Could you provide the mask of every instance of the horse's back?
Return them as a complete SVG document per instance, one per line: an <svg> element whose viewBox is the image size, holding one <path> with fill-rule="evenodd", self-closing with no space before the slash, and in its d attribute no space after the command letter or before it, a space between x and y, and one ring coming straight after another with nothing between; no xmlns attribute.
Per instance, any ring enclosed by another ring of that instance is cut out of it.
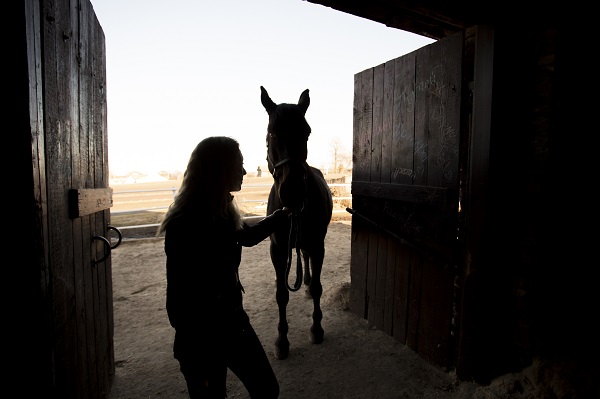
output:
<svg viewBox="0 0 600 399"><path fill-rule="evenodd" d="M330 189L321 170L317 168L310 166L310 168L314 177L315 185L318 189L318 192L316 192L316 201L320 197L323 204L323 208L329 213L329 218L328 223L331 218L331 214L333 209L333 205L332 194Z"/></svg>
<svg viewBox="0 0 600 399"><path fill-rule="evenodd" d="M310 167L312 174L312 179L307 181L307 186L308 208L306 212L306 217L304 222L312 226L311 231L318 234L314 235L320 239L324 239L327 229L332 217L333 205L332 194L322 172L318 169L314 167Z"/></svg>

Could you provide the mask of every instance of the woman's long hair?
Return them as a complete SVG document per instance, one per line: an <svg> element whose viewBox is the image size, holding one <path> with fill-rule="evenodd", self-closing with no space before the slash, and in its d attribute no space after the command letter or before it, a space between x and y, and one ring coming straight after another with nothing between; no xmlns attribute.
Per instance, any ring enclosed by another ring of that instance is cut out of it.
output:
<svg viewBox="0 0 600 399"><path fill-rule="evenodd" d="M183 214L204 212L212 216L214 220L219 219L232 220L237 228L241 227L241 215L229 191L233 181L236 177L239 169L243 167L243 161L238 142L233 138L222 136L213 136L202 140L196 147L191 155L178 192L163 219L157 231L157 235L164 233L170 220Z"/></svg>

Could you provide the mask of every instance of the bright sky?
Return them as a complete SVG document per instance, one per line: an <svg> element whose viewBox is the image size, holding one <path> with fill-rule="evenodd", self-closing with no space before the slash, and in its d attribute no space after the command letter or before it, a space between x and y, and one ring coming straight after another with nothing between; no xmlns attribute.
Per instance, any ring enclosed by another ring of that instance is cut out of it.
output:
<svg viewBox="0 0 600 399"><path fill-rule="evenodd" d="M260 101L260 85L264 86L275 103L296 103L302 91L309 88L311 101L306 116L312 130L308 145L308 163L319 168L330 167L332 162L332 142L337 139L349 155L352 151L354 75L432 43L432 39L387 27L382 24L300 0L90 0L106 36L109 167L112 174L121 175L132 172L184 171L191 152L199 141L208 136L223 135L236 138L240 143L246 169L251 173L259 165L265 165L267 115Z"/></svg>

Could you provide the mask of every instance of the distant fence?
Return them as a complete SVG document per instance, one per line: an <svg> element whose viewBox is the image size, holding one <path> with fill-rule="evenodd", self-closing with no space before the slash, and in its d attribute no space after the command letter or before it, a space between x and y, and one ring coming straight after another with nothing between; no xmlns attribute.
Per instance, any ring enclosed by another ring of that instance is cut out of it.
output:
<svg viewBox="0 0 600 399"><path fill-rule="evenodd" d="M120 204L125 201L120 202L118 198L127 195L134 198L140 198L147 194L170 192L169 205L164 205L122 210L111 210L111 215L116 215L131 214L148 211L158 211L167 209L177 193L179 187L172 187L170 188L136 190L129 190L113 191L113 207L118 208ZM338 195L350 192L351 183L331 183L327 182L332 192L334 202L347 200L352 201L352 196ZM249 203L262 203L266 205L268 200L268 191L264 198L254 199L237 199L238 204ZM257 188L270 188L273 184L249 184L242 186L242 192ZM150 228L157 227L159 224L146 224L144 225L118 227L122 230L140 228ZM245 216L244 219L264 218L264 214L257 216ZM334 213L339 213L346 212L345 207L342 207L345 209L333 210ZM139 200L140 204L150 202L147 200ZM164 198L160 201L165 202ZM333 179L334 181L339 179Z"/></svg>

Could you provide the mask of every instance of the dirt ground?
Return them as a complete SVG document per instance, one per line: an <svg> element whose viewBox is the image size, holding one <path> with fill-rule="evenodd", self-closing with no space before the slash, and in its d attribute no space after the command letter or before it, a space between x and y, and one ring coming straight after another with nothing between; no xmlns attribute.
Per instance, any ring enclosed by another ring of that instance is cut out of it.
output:
<svg viewBox="0 0 600 399"><path fill-rule="evenodd" d="M277 330L274 273L269 259L268 238L253 248L244 248L240 276L245 289L245 307L270 359L280 383L282 399L344 398L369 399L431 398L446 399L573 398L558 387L552 387L557 394L548 397L536 383L543 369L538 363L521 373L499 377L488 386L456 381L452 373L445 372L427 363L407 347L380 331L370 328L367 321L353 314L347 308L350 277L351 224L348 220L331 222L326 242L326 254L322 280L324 291L322 302L325 341L319 345L309 344L308 334L311 323L312 301L305 296L303 289L290 295L288 310L290 357L284 360L277 360L273 354ZM162 238L124 239L112 254L115 331L114 335L116 372L109 399L188 398L185 382L172 355L173 330L169 324L165 309L165 260ZM228 377L228 398L248 398L245 388L231 372Z"/></svg>

